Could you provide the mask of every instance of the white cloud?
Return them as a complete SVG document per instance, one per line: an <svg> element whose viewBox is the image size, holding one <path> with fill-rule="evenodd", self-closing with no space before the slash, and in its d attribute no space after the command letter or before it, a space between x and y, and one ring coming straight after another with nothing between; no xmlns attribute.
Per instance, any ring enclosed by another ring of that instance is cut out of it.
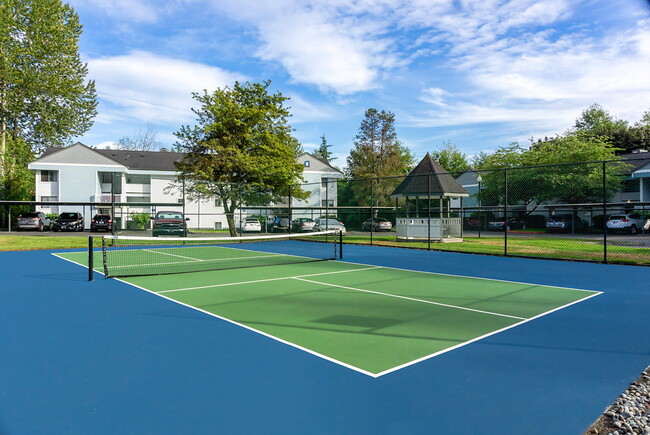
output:
<svg viewBox="0 0 650 435"><path fill-rule="evenodd" d="M190 109L197 106L196 101L191 98L191 92L201 92L204 88L209 91L232 84L235 80L246 80L241 74L229 72L219 68L193 62L161 56L142 51L135 51L126 55L88 59L89 77L95 80L100 101L107 103L101 110L105 111L104 116L109 120L134 118L146 123L160 124L166 122L179 124L193 120L194 116Z"/></svg>
<svg viewBox="0 0 650 435"><path fill-rule="evenodd" d="M345 95L379 88L379 76L383 70L401 65L401 60L393 51L391 38L383 38L386 24L374 13L372 19L356 16L357 12L368 13L372 5L366 3L336 2L287 0L267 3L254 0L243 0L237 3L216 1L209 2L218 9L228 13L236 18L254 24L262 44L256 54L261 60L277 62L288 72L294 83L314 85L322 91ZM382 9L375 4L375 13Z"/></svg>

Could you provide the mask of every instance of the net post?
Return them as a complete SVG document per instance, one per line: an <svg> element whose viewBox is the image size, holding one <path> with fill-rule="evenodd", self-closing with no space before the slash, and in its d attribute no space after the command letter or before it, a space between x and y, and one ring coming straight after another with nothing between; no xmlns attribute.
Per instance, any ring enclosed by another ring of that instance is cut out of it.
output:
<svg viewBox="0 0 650 435"><path fill-rule="evenodd" d="M343 257L343 231L341 230L339 230L339 259L341 260Z"/></svg>
<svg viewBox="0 0 650 435"><path fill-rule="evenodd" d="M94 265L93 244L93 236L89 236L88 239L88 281L93 281L94 279Z"/></svg>

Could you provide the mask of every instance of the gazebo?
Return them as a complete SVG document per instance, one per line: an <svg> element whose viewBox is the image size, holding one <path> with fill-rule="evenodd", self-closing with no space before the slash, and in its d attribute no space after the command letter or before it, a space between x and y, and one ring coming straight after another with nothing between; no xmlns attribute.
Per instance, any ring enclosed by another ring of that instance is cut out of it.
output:
<svg viewBox="0 0 650 435"><path fill-rule="evenodd" d="M396 219L397 240L423 239L439 242L462 242L462 217L453 217L451 209L451 200L457 198L462 202L462 198L469 196L468 192L435 160L427 153L420 163L416 166L391 194L391 198L404 198L406 205L406 217L400 217ZM421 206L424 199L425 205Z"/></svg>

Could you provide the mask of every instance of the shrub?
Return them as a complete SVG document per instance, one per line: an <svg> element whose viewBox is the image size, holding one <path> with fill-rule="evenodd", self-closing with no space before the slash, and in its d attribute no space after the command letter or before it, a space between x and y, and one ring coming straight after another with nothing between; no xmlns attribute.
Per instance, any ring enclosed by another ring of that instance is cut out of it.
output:
<svg viewBox="0 0 650 435"><path fill-rule="evenodd" d="M149 226L150 220L150 215L147 213L137 213L131 215L131 219L139 230L143 230Z"/></svg>

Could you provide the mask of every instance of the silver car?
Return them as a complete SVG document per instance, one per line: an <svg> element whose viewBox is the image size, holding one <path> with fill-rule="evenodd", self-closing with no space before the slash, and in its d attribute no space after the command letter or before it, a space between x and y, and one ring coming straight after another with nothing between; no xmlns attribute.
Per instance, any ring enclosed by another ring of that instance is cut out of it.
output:
<svg viewBox="0 0 650 435"><path fill-rule="evenodd" d="M27 212L19 215L17 222L17 230L35 230L42 231L51 229L52 225L51 221L44 213L40 212Z"/></svg>
<svg viewBox="0 0 650 435"><path fill-rule="evenodd" d="M314 231L320 231L333 230L340 231L344 235L346 235L346 228L343 223L333 218L317 218L315 221Z"/></svg>
<svg viewBox="0 0 650 435"><path fill-rule="evenodd" d="M606 226L608 232L615 232L617 231L626 232L630 234L636 234L642 229L643 229L646 222L646 218L637 213L630 214L623 214L611 215L607 221Z"/></svg>

